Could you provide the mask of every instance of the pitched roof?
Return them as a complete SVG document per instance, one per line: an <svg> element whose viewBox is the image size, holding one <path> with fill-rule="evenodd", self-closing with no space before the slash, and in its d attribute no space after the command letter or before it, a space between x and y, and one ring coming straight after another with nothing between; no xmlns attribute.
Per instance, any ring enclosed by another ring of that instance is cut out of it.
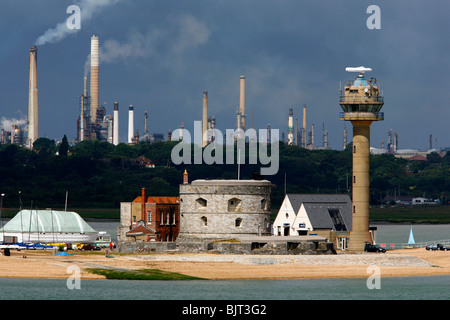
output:
<svg viewBox="0 0 450 320"><path fill-rule="evenodd" d="M157 232L151 228L146 226L142 224L139 224L139 225L127 232L126 233L127 236L136 236L148 234L154 234Z"/></svg>
<svg viewBox="0 0 450 320"><path fill-rule="evenodd" d="M154 196L150 196L152 197L147 197L147 199L146 203L169 204L179 204L180 202L180 197L174 197ZM142 196L138 196L132 201L135 203L141 203L142 201Z"/></svg>
<svg viewBox="0 0 450 320"><path fill-rule="evenodd" d="M336 230L335 226L330 216L330 213L328 209L338 209L348 232L352 229L352 215L351 206L352 204L349 196L344 194L287 194L286 196L292 204L294 211L297 214L302 204L303 204L314 229L329 228Z"/></svg>

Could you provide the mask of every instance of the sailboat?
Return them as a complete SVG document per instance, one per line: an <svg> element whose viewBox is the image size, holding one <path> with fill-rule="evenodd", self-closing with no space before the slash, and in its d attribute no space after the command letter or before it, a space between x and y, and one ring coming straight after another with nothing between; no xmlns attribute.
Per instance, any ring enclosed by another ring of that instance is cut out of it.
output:
<svg viewBox="0 0 450 320"><path fill-rule="evenodd" d="M404 247L406 249L410 249L414 248L415 242L413 232L412 225L411 225L409 238L408 242L408 246Z"/></svg>

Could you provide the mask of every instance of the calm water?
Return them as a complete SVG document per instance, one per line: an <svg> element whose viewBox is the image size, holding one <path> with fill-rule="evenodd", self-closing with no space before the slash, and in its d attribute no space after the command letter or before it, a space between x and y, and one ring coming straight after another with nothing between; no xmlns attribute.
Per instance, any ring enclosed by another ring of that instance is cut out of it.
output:
<svg viewBox="0 0 450 320"><path fill-rule="evenodd" d="M367 289L366 278L342 279L294 279L272 280L232 280L224 281L208 280L178 281L139 281L117 280L81 280L80 289L67 289L66 280L60 279L30 279L0 278L0 299L55 300L66 299L70 300L83 299L107 300L111 299L126 300L136 299L157 300L302 300L310 299L345 300L423 300L450 299L450 276L436 276L432 277L403 277L381 278L381 289Z"/></svg>
<svg viewBox="0 0 450 320"><path fill-rule="evenodd" d="M67 299L72 300L83 299L106 300L110 299L131 300L137 299L158 300L304 300L309 299L350 300L425 300L450 299L450 276L435 276L431 277L405 277L381 278L381 289L368 290L366 283L367 278L345 279L236 280L220 281L138 281L116 280L81 280L81 289L68 290L65 279L32 279L0 278L0 299L56 300ZM377 237L379 243L407 243L409 236L410 224L379 224ZM416 242L450 239L450 225L412 225ZM92 220L87 222L97 231L107 231L116 240L116 227L120 225L118 221L96 221Z"/></svg>

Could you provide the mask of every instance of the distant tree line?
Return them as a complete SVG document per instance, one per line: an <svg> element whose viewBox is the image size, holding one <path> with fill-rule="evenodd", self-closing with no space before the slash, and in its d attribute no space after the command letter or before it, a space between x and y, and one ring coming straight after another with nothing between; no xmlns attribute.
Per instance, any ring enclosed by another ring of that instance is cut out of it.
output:
<svg viewBox="0 0 450 320"><path fill-rule="evenodd" d="M122 143L116 146L106 142L92 141L85 141L69 147L65 136L59 144L47 138L39 138L34 144L33 151L13 144L0 144L0 192L5 194L3 206L19 208L21 199L23 207L46 208L63 208L67 190L69 205L73 208L118 208L120 202L131 201L140 194L142 186L146 188L149 195L176 196L183 179L184 170L188 171L190 181L197 179L237 179L237 165L200 164L174 165L171 160L171 150L178 142L160 142L151 144L147 142L131 145ZM292 193L351 193L352 159L351 144L344 151L330 150L308 150L295 146L290 146L280 143L279 172L273 176L259 177L260 165L248 165L248 155L245 163L240 166L240 179L263 178L270 180L274 186L272 190L272 206L276 208L280 206L285 192ZM399 195L424 196L432 198L447 197L450 192L450 153L442 157L437 154L429 154L426 161L409 161L397 158L389 154L381 155L371 155L371 204L378 204L387 195ZM142 156L150 160L155 164L155 168L143 167L136 159Z"/></svg>

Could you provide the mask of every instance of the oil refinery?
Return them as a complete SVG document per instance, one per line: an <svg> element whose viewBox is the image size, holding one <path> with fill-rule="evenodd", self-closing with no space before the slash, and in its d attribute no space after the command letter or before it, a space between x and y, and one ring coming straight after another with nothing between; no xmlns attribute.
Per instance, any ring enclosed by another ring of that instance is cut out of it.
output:
<svg viewBox="0 0 450 320"><path fill-rule="evenodd" d="M141 141L153 142L171 140L172 130L168 129L167 138L161 133L149 133L149 111L147 110L140 114L132 103L126 108L120 110L128 110L127 120L128 128L127 133L120 138L119 123L119 101L114 101L110 107L107 102L100 103L100 63L101 59L100 40L98 36L92 35L90 40L89 69L90 78L86 74L83 78L83 89L78 99L78 117L76 121L76 135L72 143L76 143L88 140L96 140L116 145L120 143L135 144ZM0 134L0 143L12 143L32 148L34 142L39 136L39 115L37 69L37 46L32 46L29 50L28 118L26 122L17 120L2 126ZM317 132L314 122L307 127L307 107L304 103L303 106L287 108L286 133L281 129L281 142L309 150L317 150L330 149L329 132L322 121L322 132ZM421 151L414 149L399 149L399 133L390 128L386 138L380 141L381 148L370 146L370 153L376 154L387 153L392 154L397 157L408 158L433 152L441 152L437 147L433 148L433 140L430 134L430 148L426 151ZM216 117L210 114L210 109L208 105L208 91L204 89L201 107L202 131L201 146L205 147L215 141ZM239 100L235 109L236 118L235 127L243 132L249 127L247 123L245 86L246 77L242 74L239 78ZM350 141L347 140L347 127L344 125L342 138L343 144L339 147L333 149L345 149ZM136 120L145 124L142 136L136 127ZM271 143L270 131L272 126L268 122L267 127L268 135L267 142ZM252 109L251 116L251 128L254 129L254 121L255 113ZM309 114L314 113L314 106L308 108ZM112 108L112 115L108 111L108 107ZM222 143L226 144L226 136ZM183 122L180 128L185 127ZM297 111L301 118L296 115Z"/></svg>

